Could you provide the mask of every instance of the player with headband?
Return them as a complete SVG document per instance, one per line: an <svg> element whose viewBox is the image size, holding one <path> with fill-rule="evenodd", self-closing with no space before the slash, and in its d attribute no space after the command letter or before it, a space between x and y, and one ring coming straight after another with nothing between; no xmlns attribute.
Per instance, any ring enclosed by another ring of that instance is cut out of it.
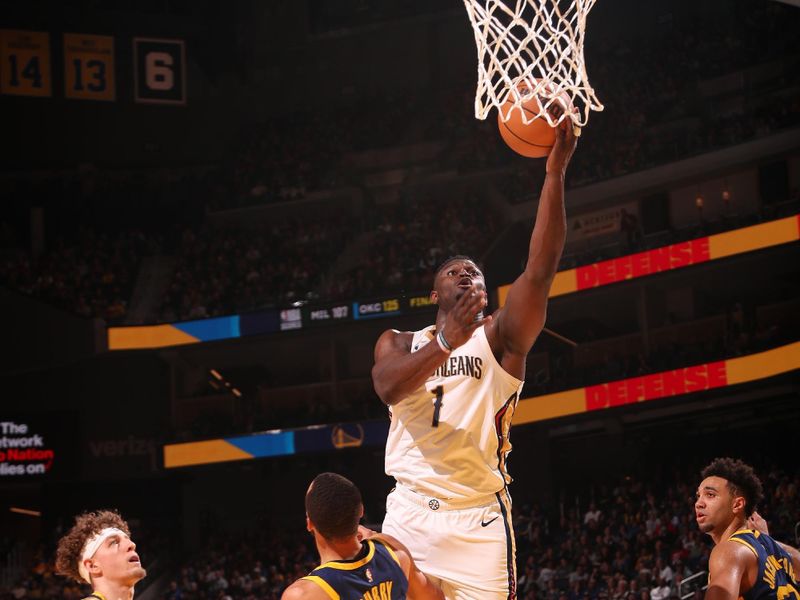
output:
<svg viewBox="0 0 800 600"><path fill-rule="evenodd" d="M81 583L87 583L92 586L92 593L84 599L107 600L133 600L135 584L145 577L146 573L136 552L136 544L131 540L129 526L116 511L87 512L77 516L74 526L58 543L56 558L56 572Z"/></svg>

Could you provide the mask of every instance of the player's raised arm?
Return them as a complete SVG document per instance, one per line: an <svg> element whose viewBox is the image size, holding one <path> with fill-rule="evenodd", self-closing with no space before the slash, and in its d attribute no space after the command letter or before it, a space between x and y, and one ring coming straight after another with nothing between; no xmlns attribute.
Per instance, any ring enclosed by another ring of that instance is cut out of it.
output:
<svg viewBox="0 0 800 600"><path fill-rule="evenodd" d="M796 548L782 542L778 542L776 539L776 543L784 549L789 556L791 560L793 569L796 573L800 573L800 551Z"/></svg>
<svg viewBox="0 0 800 600"><path fill-rule="evenodd" d="M754 511L747 521L748 528L756 530L764 534L769 535L768 525L765 519L760 515L758 511ZM795 548L777 540L774 541L785 550L791 559L793 568L796 573L800 573L800 551L796 548Z"/></svg>
<svg viewBox="0 0 800 600"><path fill-rule="evenodd" d="M564 203L564 181L566 169L576 147L577 139L571 122L568 118L558 129L555 144L547 160L546 175L540 197L535 223L529 245L529 253L525 270L511 285L504 307L496 312L494 324L487 326L487 335L494 350L501 353L505 358L508 354L518 357L525 357L544 326L547 302L551 284L558 268L566 237L566 221ZM504 359L504 367L517 376L525 372L520 365L510 364Z"/></svg>

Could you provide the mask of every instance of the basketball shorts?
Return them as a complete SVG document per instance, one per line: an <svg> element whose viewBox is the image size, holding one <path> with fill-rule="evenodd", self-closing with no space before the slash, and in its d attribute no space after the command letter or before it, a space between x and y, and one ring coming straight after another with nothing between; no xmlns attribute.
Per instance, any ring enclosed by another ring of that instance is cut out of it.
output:
<svg viewBox="0 0 800 600"><path fill-rule="evenodd" d="M515 546L511 518L511 499L506 490L465 503L454 503L439 499L420 495L399 485L387 496L387 511L382 530L407 546L418 568L441 587L447 600L512 600L516 598Z"/></svg>

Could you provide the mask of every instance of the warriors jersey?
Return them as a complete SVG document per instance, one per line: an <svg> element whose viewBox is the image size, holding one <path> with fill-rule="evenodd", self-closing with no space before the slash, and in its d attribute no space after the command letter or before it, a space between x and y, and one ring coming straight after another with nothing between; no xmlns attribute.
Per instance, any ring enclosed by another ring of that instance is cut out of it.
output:
<svg viewBox="0 0 800 600"><path fill-rule="evenodd" d="M391 424L386 446L385 471L405 487L423 495L452 500L468 500L496 493L511 481L506 471L506 459L511 449L509 435L512 418L523 382L506 372L497 361L481 325L466 343L454 350L420 388L390 408ZM410 352L416 352L429 343L437 343L434 338L435 326L414 333Z"/></svg>
<svg viewBox="0 0 800 600"><path fill-rule="evenodd" d="M333 561L322 564L303 579L314 582L325 591L332 600L405 600L408 587L408 580L394 551L388 546L377 540L364 540L361 552L352 560Z"/></svg>
<svg viewBox="0 0 800 600"><path fill-rule="evenodd" d="M800 600L800 586L793 568L791 557L781 546L770 537L755 530L745 530L736 531L729 539L747 547L755 554L758 565L758 573L756 582L750 590L743 595L744 600Z"/></svg>

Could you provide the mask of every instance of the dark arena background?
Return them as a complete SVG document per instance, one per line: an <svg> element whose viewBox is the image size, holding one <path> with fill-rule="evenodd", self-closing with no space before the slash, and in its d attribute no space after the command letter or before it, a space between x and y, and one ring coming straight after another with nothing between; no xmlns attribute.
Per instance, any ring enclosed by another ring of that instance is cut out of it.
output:
<svg viewBox="0 0 800 600"><path fill-rule="evenodd" d="M367 524L380 525L391 481L382 470L388 416L369 379L375 341L384 329L415 330L432 323L436 312L428 299L434 267L446 256L460 252L480 258L495 309L525 261L546 161L517 156L501 142L494 112L486 122L475 120L476 45L463 3L456 0L124 1L4 2L0 14L0 287L3 348L0 377L0 599L80 598L88 591L53 573L55 543L82 510L116 507L128 519L148 576L137 586L137 600L278 599L286 586L318 564L313 540L305 530L303 499L309 481L327 469L350 477L363 490ZM547 327L528 356L527 377L515 418L510 459L520 598L552 600L700 598L711 544L694 524L693 503L700 470L714 456L733 456L754 464L767 492L761 509L775 537L794 544L800 527L800 60L800 7L778 1L600 0L589 17L585 47L588 74L606 110L591 115L567 174L567 243L549 303Z"/></svg>

